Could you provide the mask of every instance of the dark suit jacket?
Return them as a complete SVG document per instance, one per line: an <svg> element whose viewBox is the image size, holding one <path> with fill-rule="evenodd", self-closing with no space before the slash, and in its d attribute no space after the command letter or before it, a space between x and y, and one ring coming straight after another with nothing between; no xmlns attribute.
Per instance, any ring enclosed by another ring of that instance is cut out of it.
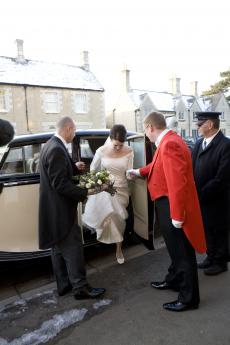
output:
<svg viewBox="0 0 230 345"><path fill-rule="evenodd" d="M205 224L222 226L226 226L228 210L229 210L228 200L228 196L230 185L230 140L224 136L221 130L214 138L204 151L202 148L202 139L197 142L193 151L193 162L194 176Z"/></svg>
<svg viewBox="0 0 230 345"><path fill-rule="evenodd" d="M86 198L87 190L76 186L72 180L72 176L78 173L73 162L61 140L54 135L44 146L41 152L40 159L40 188L39 211L39 245L40 249L46 249L51 247L66 237L72 228L76 221L76 215L77 205L79 201L82 201Z"/></svg>

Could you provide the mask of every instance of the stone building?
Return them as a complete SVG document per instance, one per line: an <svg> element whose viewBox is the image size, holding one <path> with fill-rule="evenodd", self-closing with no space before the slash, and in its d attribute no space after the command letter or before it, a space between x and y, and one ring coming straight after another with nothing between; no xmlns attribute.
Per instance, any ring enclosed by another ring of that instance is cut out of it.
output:
<svg viewBox="0 0 230 345"><path fill-rule="evenodd" d="M34 133L44 131L50 131L54 130L56 121L62 116L71 116L76 122L78 128L105 128L105 115L104 92L103 88L89 68L88 52L82 52L82 66L76 66L40 61L29 60L24 57L22 40L16 40L17 46L17 58L0 56L0 117L11 121L14 125L17 134L28 133Z"/></svg>
<svg viewBox="0 0 230 345"><path fill-rule="evenodd" d="M195 112L200 111L220 111L222 114L220 118L221 122L221 128L224 133L229 136L230 134L230 107L223 93L216 95L203 97L198 95L197 88L197 81L191 82L191 91L189 95L186 95L181 92L180 85L180 78L174 77L170 79L170 92L159 92L148 90L132 89L130 85L130 71L126 69L122 71L122 82L120 94L116 105L112 112L107 114L107 126L110 127L115 123L121 123L125 125L127 129L142 132L142 126L143 118L152 111L159 111L163 113L166 118L175 117L178 124L178 132L184 137L192 137L195 139L197 136L197 129L196 125Z"/></svg>

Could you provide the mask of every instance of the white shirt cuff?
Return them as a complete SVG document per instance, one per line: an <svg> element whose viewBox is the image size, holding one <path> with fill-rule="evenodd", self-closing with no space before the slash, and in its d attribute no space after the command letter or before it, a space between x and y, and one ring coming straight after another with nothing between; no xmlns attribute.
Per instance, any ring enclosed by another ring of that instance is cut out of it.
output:
<svg viewBox="0 0 230 345"><path fill-rule="evenodd" d="M172 219L172 223L174 227L178 228L182 228L182 226L184 222L183 221L179 221Z"/></svg>

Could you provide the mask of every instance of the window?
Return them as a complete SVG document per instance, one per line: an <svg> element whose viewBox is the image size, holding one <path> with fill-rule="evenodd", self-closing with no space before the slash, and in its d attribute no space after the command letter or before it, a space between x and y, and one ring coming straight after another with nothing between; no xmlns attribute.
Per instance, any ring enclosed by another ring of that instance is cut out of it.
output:
<svg viewBox="0 0 230 345"><path fill-rule="evenodd" d="M185 129L181 129L181 135L184 139L186 136L186 130Z"/></svg>
<svg viewBox="0 0 230 345"><path fill-rule="evenodd" d="M6 110L6 105L5 92L2 90L0 90L0 110L1 112L5 112Z"/></svg>
<svg viewBox="0 0 230 345"><path fill-rule="evenodd" d="M198 136L198 130L196 129L192 129L192 136L194 140L196 140Z"/></svg>
<svg viewBox="0 0 230 345"><path fill-rule="evenodd" d="M44 95L44 111L47 113L59 113L60 111L59 96L58 92L45 92Z"/></svg>
<svg viewBox="0 0 230 345"><path fill-rule="evenodd" d="M134 158L133 165L134 169L136 169L146 165L145 158L145 143L143 138L137 138L131 141L130 139L130 146L132 147L134 154Z"/></svg>
<svg viewBox="0 0 230 345"><path fill-rule="evenodd" d="M10 150L1 170L1 174L13 174L38 173L39 162L39 158L41 146L41 144L36 144L32 145L27 145L22 147L14 148L10 149Z"/></svg>
<svg viewBox="0 0 230 345"><path fill-rule="evenodd" d="M178 115L178 119L180 120L184 120L184 112L179 112Z"/></svg>
<svg viewBox="0 0 230 345"><path fill-rule="evenodd" d="M106 141L106 137L94 137L90 138L81 138L80 141L80 158L86 165L86 171L89 171L92 160L96 151L100 146L104 145L105 141ZM79 160L79 157L75 157L75 160Z"/></svg>
<svg viewBox="0 0 230 345"><path fill-rule="evenodd" d="M87 99L87 95L82 93L80 94L75 94L74 97L74 111L77 113L86 113L88 112Z"/></svg>

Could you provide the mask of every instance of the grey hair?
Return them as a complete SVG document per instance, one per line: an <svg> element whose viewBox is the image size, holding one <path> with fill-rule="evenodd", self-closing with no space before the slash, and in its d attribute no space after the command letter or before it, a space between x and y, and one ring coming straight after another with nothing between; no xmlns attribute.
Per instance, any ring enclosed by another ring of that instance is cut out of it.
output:
<svg viewBox="0 0 230 345"><path fill-rule="evenodd" d="M63 117L57 122L56 127L58 131L62 130L66 125L73 125L74 123L73 119L67 116L66 116L64 117Z"/></svg>

